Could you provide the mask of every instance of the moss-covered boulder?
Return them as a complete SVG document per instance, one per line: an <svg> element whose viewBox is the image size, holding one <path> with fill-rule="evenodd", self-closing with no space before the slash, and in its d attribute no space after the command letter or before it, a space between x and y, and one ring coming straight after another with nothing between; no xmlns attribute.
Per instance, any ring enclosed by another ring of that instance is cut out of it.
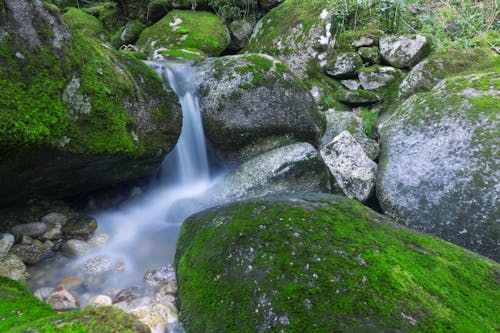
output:
<svg viewBox="0 0 500 333"><path fill-rule="evenodd" d="M197 70L196 85L200 95L200 108L206 136L217 150L231 154L236 154L248 145L267 138L281 136L289 136L293 140L316 144L321 136L324 126L324 119L317 111L312 97L301 80L297 79L283 63L269 56L256 54L247 54L217 58L209 58L195 63Z"/></svg>
<svg viewBox="0 0 500 333"><path fill-rule="evenodd" d="M220 18L214 14L209 12L184 10L172 10L160 20L151 26L143 30L136 44L143 51L150 55L151 58L158 59L165 57L178 55L179 51L187 54L183 57L190 58L187 55L192 54L191 58L205 56L219 56L226 48L230 42L229 32Z"/></svg>
<svg viewBox="0 0 500 333"><path fill-rule="evenodd" d="M59 314L52 310L48 304L44 303L38 299L24 286L15 281L0 277L0 321L0 332L75 332L113 332L144 333L149 332L149 328L140 323L138 319L131 315L111 307L88 308L82 311L75 311Z"/></svg>
<svg viewBox="0 0 500 333"><path fill-rule="evenodd" d="M435 235L498 260L500 203L498 197L498 184L500 180L500 171L495 155L498 150L500 134L499 118L500 112L500 75L497 67L485 72L448 78L442 81L428 93L414 95L405 101L380 128L381 151L377 195L384 211L399 222Z"/></svg>
<svg viewBox="0 0 500 333"><path fill-rule="evenodd" d="M0 182L0 205L38 195L63 197L82 193L89 190L148 175L156 169L162 158L175 144L181 129L181 112L176 95L154 72L141 62L123 54L102 48L92 39L87 39L77 31L71 32L54 7L41 2L7 0L0 3L0 20L3 24L0 29L0 171L2 175Z"/></svg>
<svg viewBox="0 0 500 333"><path fill-rule="evenodd" d="M72 31L77 31L84 36L89 38L93 38L99 40L104 40L107 38L105 30L103 25L96 17L89 14L79 9L75 8L68 8L63 15L64 21L68 24Z"/></svg>
<svg viewBox="0 0 500 333"><path fill-rule="evenodd" d="M499 294L498 281L500 265L447 242L412 231L347 198L329 195L307 195L293 198L274 198L236 203L204 211L189 218L182 226L175 261L178 275L180 308L184 325L189 332L434 332L448 331L465 332L471 331L494 332L500 328L495 309Z"/></svg>

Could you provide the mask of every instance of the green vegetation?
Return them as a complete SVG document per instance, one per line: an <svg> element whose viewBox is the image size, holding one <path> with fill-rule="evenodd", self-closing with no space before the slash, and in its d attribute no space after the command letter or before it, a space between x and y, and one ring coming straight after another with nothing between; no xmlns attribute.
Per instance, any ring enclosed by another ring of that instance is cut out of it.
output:
<svg viewBox="0 0 500 333"><path fill-rule="evenodd" d="M191 331L250 332L258 328L287 332L346 332L398 330L412 332L468 332L473 331L494 332L500 328L495 305L500 293L498 286L499 265L444 241L415 232L396 224L356 202L345 198L323 195L311 195L296 199L276 199L236 203L202 212L188 219L182 227L176 255L176 264L179 280L180 306L186 328Z"/></svg>
<svg viewBox="0 0 500 333"><path fill-rule="evenodd" d="M223 18L227 22L239 19L246 19L251 11L255 11L258 7L258 0L242 0L238 1L232 0L208 0L209 6L213 8L217 15Z"/></svg>
<svg viewBox="0 0 500 333"><path fill-rule="evenodd" d="M78 333L91 332L97 333L104 332L149 332L149 329L141 323L133 316L111 307L101 308L91 308L80 311L75 311L59 314L52 310L49 305L39 300L23 285L15 281L0 277L0 331L13 333L18 332L47 332L45 333L58 332Z"/></svg>
<svg viewBox="0 0 500 333"><path fill-rule="evenodd" d="M149 54L155 49L162 48L172 49L176 48L181 49L195 49L200 51L209 56L216 56L221 54L225 49L229 43L228 36L223 23L220 18L213 14L208 12L199 12L183 10L172 10L159 21L151 26L143 30L136 45Z"/></svg>
<svg viewBox="0 0 500 333"><path fill-rule="evenodd" d="M373 138L375 135L374 128L379 116L379 113L375 111L370 111L370 110L366 108L362 108L358 114L363 120L363 128L365 132L368 136Z"/></svg>
<svg viewBox="0 0 500 333"><path fill-rule="evenodd" d="M70 27L74 31L78 31L84 36L88 38L92 38L100 40L106 37L105 29L101 22L95 17L81 10L74 8L68 8L63 15L63 19Z"/></svg>

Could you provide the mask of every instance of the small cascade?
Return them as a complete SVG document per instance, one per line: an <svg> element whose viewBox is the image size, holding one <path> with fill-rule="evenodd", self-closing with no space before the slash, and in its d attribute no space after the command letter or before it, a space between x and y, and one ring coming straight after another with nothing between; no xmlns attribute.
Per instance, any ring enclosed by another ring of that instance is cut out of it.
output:
<svg viewBox="0 0 500 333"><path fill-rule="evenodd" d="M211 178L198 100L193 85L193 71L189 63L147 62L148 66L154 70L169 84L179 97L183 113L183 122L182 131L176 146L167 156L163 162L159 179L155 188L127 207L107 211L90 213L98 220L98 228L95 234L104 233L110 236L107 245L93 252L88 256L72 259L63 257L56 260L46 260L32 268L33 279L29 282L32 290L56 283L62 278L76 275L86 282L87 292L79 297L83 304L91 296L113 289L120 289L142 284L144 273L151 267L173 264L176 244L180 227L186 217L205 208L195 199L204 193L216 180ZM88 261L99 256L109 258L114 267L125 267L118 272L112 270L108 273L92 276L84 268Z"/></svg>

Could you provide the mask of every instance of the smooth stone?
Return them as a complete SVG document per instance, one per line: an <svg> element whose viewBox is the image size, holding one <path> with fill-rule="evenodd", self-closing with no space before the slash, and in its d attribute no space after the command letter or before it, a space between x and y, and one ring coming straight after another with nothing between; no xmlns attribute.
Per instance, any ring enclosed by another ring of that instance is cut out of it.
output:
<svg viewBox="0 0 500 333"><path fill-rule="evenodd" d="M63 234L67 236L72 236L80 239L87 240L91 238L95 231L97 227L97 223L96 219L90 216L84 215L79 215L68 220L62 229Z"/></svg>
<svg viewBox="0 0 500 333"><path fill-rule="evenodd" d="M6 254L0 254L0 276L2 276L18 281L22 283L26 283L26 279L29 275L29 271L21 258L12 253Z"/></svg>
<svg viewBox="0 0 500 333"><path fill-rule="evenodd" d="M23 260L26 264L33 265L39 262L43 255L43 249L38 246L34 244L17 244L11 247L11 253L16 255Z"/></svg>
<svg viewBox="0 0 500 333"><path fill-rule="evenodd" d="M92 274L96 274L103 273L108 271L112 271L113 265L112 261L110 257L105 255L99 255L101 256L97 256L90 259L85 262L84 267L85 271Z"/></svg>
<svg viewBox="0 0 500 333"><path fill-rule="evenodd" d="M377 164L370 159L365 153L363 149L348 131L343 131L329 143L320 149L320 153L339 186L347 197L364 202L370 197L374 189L377 175Z"/></svg>
<svg viewBox="0 0 500 333"><path fill-rule="evenodd" d="M62 287L68 290L72 291L77 289L82 286L83 281L82 280L81 278L77 277L67 277L62 279L58 282L57 287Z"/></svg>
<svg viewBox="0 0 500 333"><path fill-rule="evenodd" d="M85 256L91 253L91 248L86 242L79 240L75 239L71 239L64 243L61 248L62 253L67 256L72 257Z"/></svg>
<svg viewBox="0 0 500 333"><path fill-rule="evenodd" d="M79 308L79 303L76 297L63 287L59 287L55 288L46 300L46 303L50 305L54 310L59 311L68 311L75 310Z"/></svg>
<svg viewBox="0 0 500 333"><path fill-rule="evenodd" d="M33 295L42 301L45 301L50 295L54 290L54 288L48 287L43 287L34 291Z"/></svg>
<svg viewBox="0 0 500 333"><path fill-rule="evenodd" d="M149 287L158 288L162 286L166 285L171 281L176 281L176 276L175 271L172 265L156 267L150 269L145 273L143 281Z"/></svg>
<svg viewBox="0 0 500 333"><path fill-rule="evenodd" d="M0 234L0 255L8 253L12 246L13 246L15 239L14 235L13 235L9 233L2 233L4 234Z"/></svg>
<svg viewBox="0 0 500 333"><path fill-rule="evenodd" d="M58 224L62 226L67 222L68 219L69 218L64 215L60 213L54 212L52 212L42 217L41 222L47 224L45 225L52 224Z"/></svg>
<svg viewBox="0 0 500 333"><path fill-rule="evenodd" d="M37 222L32 222L34 223L29 223L17 225L11 228L11 233L15 236L17 237L28 236L35 238L41 236L45 233L46 229L46 227L45 223Z"/></svg>
<svg viewBox="0 0 500 333"><path fill-rule="evenodd" d="M95 307L110 306L112 305L112 301L110 297L106 295L98 295L91 297L88 301L86 307Z"/></svg>
<svg viewBox="0 0 500 333"><path fill-rule="evenodd" d="M98 233L100 234L94 234L87 242L87 244L93 248L99 248L103 247L108 243L109 239L110 238L108 234L102 233Z"/></svg>

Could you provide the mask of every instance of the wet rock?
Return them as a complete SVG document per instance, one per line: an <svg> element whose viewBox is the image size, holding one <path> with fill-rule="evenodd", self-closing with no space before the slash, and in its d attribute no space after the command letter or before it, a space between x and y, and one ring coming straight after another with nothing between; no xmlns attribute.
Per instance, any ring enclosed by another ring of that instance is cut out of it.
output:
<svg viewBox="0 0 500 333"><path fill-rule="evenodd" d="M365 68L359 72L359 81L364 90L375 90L387 86L402 75L401 71L392 67L386 66L374 66Z"/></svg>
<svg viewBox="0 0 500 333"><path fill-rule="evenodd" d="M137 298L141 297L141 294L139 288L135 286L125 289L121 290L115 297L113 300L113 303L124 303L126 304Z"/></svg>
<svg viewBox="0 0 500 333"><path fill-rule="evenodd" d="M53 224L64 225L68 219L66 216L60 213L56 212L52 212L42 217L41 222L46 224L47 225L52 223Z"/></svg>
<svg viewBox="0 0 500 333"><path fill-rule="evenodd" d="M72 291L76 290L82 287L83 282L81 278L77 277L67 277L62 279L58 282L57 287L62 287L67 290Z"/></svg>
<svg viewBox="0 0 500 333"><path fill-rule="evenodd" d="M367 200L373 192L377 175L377 164L368 158L364 152L363 149L348 131L344 131L337 136L332 141L321 148L320 153L330 171L334 177L337 183L347 197L363 202Z"/></svg>
<svg viewBox="0 0 500 333"><path fill-rule="evenodd" d="M11 253L16 255L23 260L26 264L33 265L39 262L43 256L43 252L42 248L34 244L15 244L11 249Z"/></svg>
<svg viewBox="0 0 500 333"><path fill-rule="evenodd" d="M85 262L84 267L85 271L92 274L97 274L102 273L113 270L113 266L112 259L108 256L104 255L100 255L90 259L89 260Z"/></svg>
<svg viewBox="0 0 500 333"><path fill-rule="evenodd" d="M95 307L110 306L112 305L112 301L110 297L106 295L98 295L91 297L88 301L86 307Z"/></svg>
<svg viewBox="0 0 500 333"><path fill-rule="evenodd" d="M391 65L398 68L405 68L413 66L426 56L427 56L431 48L431 42L427 37L420 35L408 35L406 36L393 36L381 38L379 44L381 57Z"/></svg>
<svg viewBox="0 0 500 333"><path fill-rule="evenodd" d="M0 255L8 253L14 243L15 239L15 238L12 234L8 233L2 233L4 234L0 234Z"/></svg>
<svg viewBox="0 0 500 333"><path fill-rule="evenodd" d="M63 225L62 231L65 236L69 236L84 240L88 240L94 233L97 227L97 223L96 219L90 216L84 215L79 215L68 220L64 226Z"/></svg>
<svg viewBox="0 0 500 333"><path fill-rule="evenodd" d="M79 308L79 303L76 297L63 287L57 287L51 293L46 300L46 303L50 305L54 310L59 311L68 311L75 310Z"/></svg>
<svg viewBox="0 0 500 333"><path fill-rule="evenodd" d="M26 279L29 275L28 269L22 260L17 256L11 253L6 254L0 254L0 276L2 276L24 283L26 282Z"/></svg>
<svg viewBox="0 0 500 333"><path fill-rule="evenodd" d="M35 238L41 236L45 233L46 229L46 227L45 223L37 222L32 222L34 223L29 223L17 225L11 228L11 232L15 237L19 237L26 236L33 237Z"/></svg>
<svg viewBox="0 0 500 333"><path fill-rule="evenodd" d="M91 253L91 247L85 242L80 240L72 239L64 243L61 248L62 253L67 256L72 257L85 256Z"/></svg>
<svg viewBox="0 0 500 333"><path fill-rule="evenodd" d="M54 290L54 288L48 287L45 287L35 290L33 294L39 299L42 301L45 301L50 295Z"/></svg>
<svg viewBox="0 0 500 333"><path fill-rule="evenodd" d="M168 266L164 266L152 268L147 271L144 276L143 280L146 286L155 288L159 288L166 285L171 282L176 280L176 275L173 266L169 265Z"/></svg>
<svg viewBox="0 0 500 333"><path fill-rule="evenodd" d="M326 73L331 76L335 78L351 78L356 76L356 71L363 66L363 62L361 58L358 54L353 52L341 54L334 58L331 63L326 65Z"/></svg>
<svg viewBox="0 0 500 333"><path fill-rule="evenodd" d="M353 111L336 111L332 109L325 112L325 116L327 123L326 131L321 141L320 148L327 144L342 132L346 130L350 132L351 134L362 147L368 157L374 161L379 155L379 146L377 142L366 135L363 125L363 119L357 115L357 113Z"/></svg>
<svg viewBox="0 0 500 333"><path fill-rule="evenodd" d="M88 245L93 248L100 248L104 246L108 243L109 239L109 235L104 233L100 233L92 236L87 242Z"/></svg>
<svg viewBox="0 0 500 333"><path fill-rule="evenodd" d="M63 235L62 232L62 224L58 221L54 220L46 223L47 228L45 233L41 236L41 239L48 240L57 240L61 239Z"/></svg>

